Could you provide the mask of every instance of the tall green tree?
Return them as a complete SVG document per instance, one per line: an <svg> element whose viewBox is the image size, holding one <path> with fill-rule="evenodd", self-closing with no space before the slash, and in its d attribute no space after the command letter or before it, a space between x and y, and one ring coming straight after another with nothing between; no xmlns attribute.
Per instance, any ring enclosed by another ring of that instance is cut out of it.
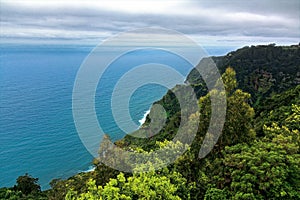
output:
<svg viewBox="0 0 300 200"><path fill-rule="evenodd" d="M224 84L225 90L226 95L219 94L220 98L225 97L227 104L226 117L224 127L221 135L216 146L218 147L219 151L228 145L232 145L241 142L249 142L255 138L255 132L253 128L253 124L254 110L248 102L251 97L249 93L244 92L237 88L236 73L232 68L228 67L225 72L222 76L222 80ZM210 120L211 112L211 108L210 95L217 95L221 91L213 90L206 95L199 99L200 115L200 125L199 129L200 133L199 135L200 137L206 134L207 128ZM213 132L208 134L214 134Z"/></svg>
<svg viewBox="0 0 300 200"><path fill-rule="evenodd" d="M34 193L38 193L41 192L41 188L39 184L38 183L38 178L35 178L31 176L26 173L24 176L19 176L16 181L17 183L14 187L15 190L20 191L24 194L26 195Z"/></svg>

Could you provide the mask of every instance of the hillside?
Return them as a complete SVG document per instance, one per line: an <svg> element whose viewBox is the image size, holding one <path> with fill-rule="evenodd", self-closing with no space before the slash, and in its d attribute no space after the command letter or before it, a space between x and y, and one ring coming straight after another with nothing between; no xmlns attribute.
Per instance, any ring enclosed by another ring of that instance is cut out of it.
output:
<svg viewBox="0 0 300 200"><path fill-rule="evenodd" d="M251 96L247 102L256 110L255 114L258 116L261 111L261 106L268 97L275 95L295 87L300 84L300 45L282 46L276 46L272 44L270 45L264 45L245 47L229 53L225 56L211 57L215 63L221 74L224 73L227 67L229 66L235 70L238 88L250 94ZM124 140L120 143L125 143L125 146L129 144L135 144L143 146L145 149L150 150L157 140L161 141L165 139L171 139L174 135L169 133L176 132L176 131L180 122L180 106L173 92L170 89L165 96L159 101L153 104L159 104L163 106L167 113L167 122L162 131L152 139L145 143L144 140L134 138L130 136L126 136ZM198 98L207 94L207 89L205 83L196 69L193 69L188 75L186 81L187 82L192 85ZM207 58L203 58L197 66L197 68L205 68ZM136 132L140 132L147 128L150 121L149 117L148 117L143 127ZM260 126L255 128L257 129L259 135L262 134L262 127ZM136 135L141 133L132 133ZM263 108L268 105L264 105Z"/></svg>
<svg viewBox="0 0 300 200"><path fill-rule="evenodd" d="M197 93L199 112L191 111L187 118L192 120L199 119L199 126L195 137L190 147L175 162L156 171L128 173L123 173L104 165L101 160L101 156L94 160L95 171L87 173L80 173L66 180L54 180L50 183L52 188L47 191L41 191L37 184L37 180L27 175L19 177L15 188L0 188L0 199L137 199L280 199L300 199L300 70L300 45L284 46L267 45L246 47L239 49L224 56L212 57L221 73L225 88L227 104L226 119L222 133L212 151L204 158L197 157L206 135L213 137L213 134L207 133L211 116L211 105L210 96L221 91L216 90L208 92L200 76L195 69L191 71L186 79ZM172 91L178 91L187 86L179 85L167 93L161 100L155 103L163 106L167 113L166 125L155 135L149 134L150 118L147 118L146 123L136 132L131 134L148 134L148 138L136 138L129 135L114 144L130 151L152 156L155 150L167 149L167 153L171 154L184 148L186 144L172 141L181 124L186 135L190 135L190 127L188 123L180 124L182 118L178 101ZM121 165L130 165L132 161L130 158L124 158ZM205 58L196 67L205 67ZM103 155L103 148L106 144L102 142L99 155ZM116 153L111 149L105 149L105 154ZM167 162L168 156L163 160L159 157L157 162ZM119 162L115 157L110 157L111 162Z"/></svg>
<svg viewBox="0 0 300 200"><path fill-rule="evenodd" d="M220 73L224 73L225 69L229 66L233 68L236 72L236 76L239 88L251 94L252 103L255 105L263 98L275 93L279 93L296 86L300 84L300 45L284 46L276 46L272 44L270 45L263 45L247 47L244 47L235 51L231 52L224 56L212 57L217 67L220 71ZM203 95L203 88L197 87L203 84L203 81L197 70L193 69L187 77L187 81L191 84L195 86L198 96ZM202 60L197 67L203 67L204 60Z"/></svg>

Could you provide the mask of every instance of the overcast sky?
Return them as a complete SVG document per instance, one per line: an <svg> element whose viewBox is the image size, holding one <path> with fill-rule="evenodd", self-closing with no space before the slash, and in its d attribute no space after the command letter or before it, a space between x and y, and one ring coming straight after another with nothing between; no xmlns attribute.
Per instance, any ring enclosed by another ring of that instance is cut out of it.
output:
<svg viewBox="0 0 300 200"><path fill-rule="evenodd" d="M1 32L1 43L16 42L55 43L96 44L109 37L120 32L143 27L159 27L171 29L184 33L198 42L207 45L234 45L232 46L266 43L289 44L300 42L300 0L239 0L235 1L223 0L211 0L207 1L197 0L192 1L156 0L138 0L134 1L126 0L119 1L113 0L104 1L100 0L21 0L0 0Z"/></svg>

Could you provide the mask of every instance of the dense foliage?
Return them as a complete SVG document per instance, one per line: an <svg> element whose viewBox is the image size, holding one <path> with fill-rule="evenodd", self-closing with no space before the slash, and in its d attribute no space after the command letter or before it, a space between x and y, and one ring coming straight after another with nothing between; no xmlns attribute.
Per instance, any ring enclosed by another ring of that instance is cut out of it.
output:
<svg viewBox="0 0 300 200"><path fill-rule="evenodd" d="M0 199L6 199L15 200L24 199L33 200L38 199L42 200L47 198L45 194L41 192L41 188L38 183L38 178L35 178L27 174L24 175L19 177L18 177L16 181L18 183L12 188L1 188L0 191Z"/></svg>
<svg viewBox="0 0 300 200"><path fill-rule="evenodd" d="M173 199L175 200L184 198L188 198L188 188L186 188L186 181L179 173L175 172L170 172L166 169L159 174L153 171L145 173L139 173L132 176L126 178L123 173L119 174L116 179L111 179L104 187L96 185L94 180L90 179L87 184L88 188L87 192L78 195L76 191L70 190L66 196L66 200L79 199L125 199L167 199Z"/></svg>
<svg viewBox="0 0 300 200"><path fill-rule="evenodd" d="M227 105L226 118L222 134L211 152L204 158L199 159L198 155L208 128L211 114L211 107L210 96L221 91L215 90L208 92L204 86L201 78L194 69L188 76L188 80L193 86L198 96L199 112L192 113L189 118L199 118L199 126L196 137L189 149L172 164L157 171L151 170L147 172L123 173L106 166L98 159L94 159L95 170L91 172L78 174L66 180L55 179L50 184L52 189L41 192L36 179L26 174L18 178L16 187L0 189L0 199L130 199L275 199L300 199L300 84L300 48L296 45L288 47L277 47L273 45L266 46L246 47L230 53L225 56L213 58L221 72L223 72L222 79L225 85ZM115 143L120 147L133 151L151 154L153 150L163 148L169 145L174 150L183 148L185 144L171 141L179 128L181 117L179 105L171 89L161 100L155 103L163 106L167 112L167 119L165 125L158 134L145 138L135 138L130 135ZM150 123L150 118L141 129L134 134L140 134L146 131ZM185 127L187 135L190 127ZM183 86L175 86L179 90ZM198 67L206 62L202 61ZM124 163L129 162L125 158Z"/></svg>
<svg viewBox="0 0 300 200"><path fill-rule="evenodd" d="M276 46L273 44L268 45L264 45L245 47L233 52L231 52L224 56L212 57L218 68L223 73L229 65L237 72L237 82L240 89L251 94L252 103L256 106L264 98L274 94L283 92L300 84L300 45L284 46ZM194 84L199 96L201 96L205 90L203 86L205 84L197 71L193 69L187 78L188 83ZM203 59L197 67L205 67L205 59Z"/></svg>

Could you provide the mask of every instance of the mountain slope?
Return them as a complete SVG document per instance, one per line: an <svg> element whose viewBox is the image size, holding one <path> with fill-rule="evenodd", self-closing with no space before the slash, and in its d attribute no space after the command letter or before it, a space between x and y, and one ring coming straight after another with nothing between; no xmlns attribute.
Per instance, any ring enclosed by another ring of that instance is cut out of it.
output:
<svg viewBox="0 0 300 200"><path fill-rule="evenodd" d="M257 106L258 101L274 93L280 93L297 85L300 84L300 45L284 46L277 46L273 45L264 45L245 47L229 53L225 56L211 57L214 61L221 74L224 73L225 69L229 66L233 68L236 72L236 75L239 88L251 94L252 103ZM198 96L200 96L204 93L205 89L197 87L203 84L203 81L197 70L193 69L186 78L188 82L195 86ZM202 60L197 67L198 68L205 67L203 60Z"/></svg>

